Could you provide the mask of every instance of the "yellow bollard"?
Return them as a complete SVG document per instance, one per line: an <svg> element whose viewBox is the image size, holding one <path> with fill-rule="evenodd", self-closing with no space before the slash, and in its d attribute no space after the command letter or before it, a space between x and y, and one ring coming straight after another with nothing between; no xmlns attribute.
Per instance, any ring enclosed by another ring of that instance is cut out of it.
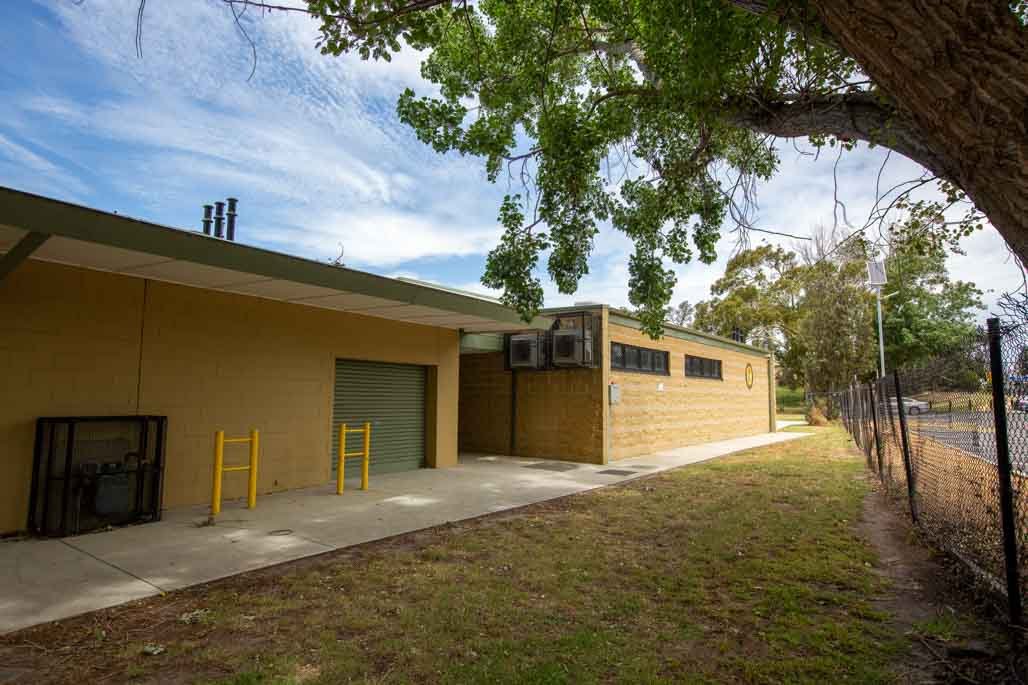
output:
<svg viewBox="0 0 1028 685"><path fill-rule="evenodd" d="M219 514L221 509L221 499L224 445L224 431L218 430L215 434L215 443L214 466L212 498L211 509L211 515L215 516Z"/></svg>
<svg viewBox="0 0 1028 685"><path fill-rule="evenodd" d="M258 468L259 438L259 431L253 428L250 433L250 460L248 486L248 509L254 509L256 505Z"/></svg>
<svg viewBox="0 0 1028 685"><path fill-rule="evenodd" d="M340 425L339 432L339 437L337 469L337 495L342 495L344 491L345 463L345 456L347 427L345 423Z"/></svg>
<svg viewBox="0 0 1028 685"><path fill-rule="evenodd" d="M370 422L365 422L364 427L363 459L362 466L362 482L361 489L367 491L369 486L369 471L370 449L370 438L371 426Z"/></svg>

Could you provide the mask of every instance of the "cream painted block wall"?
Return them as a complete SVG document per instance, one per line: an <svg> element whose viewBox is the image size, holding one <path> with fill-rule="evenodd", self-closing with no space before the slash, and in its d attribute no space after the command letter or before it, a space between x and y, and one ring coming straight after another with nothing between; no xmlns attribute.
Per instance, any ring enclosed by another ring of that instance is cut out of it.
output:
<svg viewBox="0 0 1028 685"><path fill-rule="evenodd" d="M611 370L610 381L621 387L621 402L610 407L611 459L617 459L641 455L660 450L769 432L768 358L683 340L669 336L656 341L637 330L619 325L609 325L610 341L670 351L670 374L666 376ZM722 360L723 380L686 377L684 371L686 354ZM752 364L754 381L752 388L746 388L745 367Z"/></svg>
<svg viewBox="0 0 1028 685"><path fill-rule="evenodd" d="M143 282L112 275L27 262L0 281L0 533L24 529L26 524L32 465L35 419L40 416L111 414L135 413Z"/></svg>
<svg viewBox="0 0 1028 685"><path fill-rule="evenodd" d="M25 528L35 422L37 416L150 413L169 416L164 506L207 503L210 491L213 432L219 428L238 436L257 426L263 437L258 489L261 493L322 483L330 478L331 407L336 357L429 366L427 457L431 466L450 466L457 462L457 414L459 339L458 331L415 325L30 261L0 282L0 469L0 533ZM245 476L226 474L225 498L245 495ZM245 460L245 448L228 447L226 463Z"/></svg>

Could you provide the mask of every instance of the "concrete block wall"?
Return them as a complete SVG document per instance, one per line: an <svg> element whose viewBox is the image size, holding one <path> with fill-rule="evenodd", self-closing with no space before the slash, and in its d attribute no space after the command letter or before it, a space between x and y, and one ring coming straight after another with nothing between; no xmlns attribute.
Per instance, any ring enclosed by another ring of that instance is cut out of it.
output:
<svg viewBox="0 0 1028 685"><path fill-rule="evenodd" d="M39 262L29 260L0 282L0 415L0 534L25 528L36 417L42 416L151 413L169 416L164 495L165 507L209 502L214 430L240 436L254 426L263 431L259 489L260 493L313 485L330 480L331 409L335 358L418 364L429 368L427 455L430 466L448 466L457 462L458 331L397 322ZM246 478L230 473L225 479L225 498L242 497ZM246 449L227 449L226 462L244 461Z"/></svg>
<svg viewBox="0 0 1028 685"><path fill-rule="evenodd" d="M770 412L767 357L681 339L667 335L655 341L634 328L613 324L608 327L610 341L669 351L670 375L664 376L610 369L610 382L620 386L621 402L610 407L610 459L617 459L646 454L660 450L768 432L770 427ZM686 354L722 360L723 380L689 377L684 374ZM745 377L746 364L753 365L753 388L747 388Z"/></svg>
<svg viewBox="0 0 1028 685"><path fill-rule="evenodd" d="M511 373L504 369L503 352L489 353L461 354L460 361L459 411L459 451L464 452L498 454L508 454L510 446L511 422Z"/></svg>
<svg viewBox="0 0 1028 685"><path fill-rule="evenodd" d="M503 352L461 354L460 409L460 451L506 454L535 458L553 458L590 463L603 463L603 385L601 369L571 369L544 371L518 371L516 375L517 391L515 445L512 453L510 444L512 372L504 369Z"/></svg>
<svg viewBox="0 0 1028 685"><path fill-rule="evenodd" d="M603 463L603 398L602 373L600 369L581 368L552 370L543 372L521 371L517 372L517 414L514 453L520 456L553 458L588 463Z"/></svg>

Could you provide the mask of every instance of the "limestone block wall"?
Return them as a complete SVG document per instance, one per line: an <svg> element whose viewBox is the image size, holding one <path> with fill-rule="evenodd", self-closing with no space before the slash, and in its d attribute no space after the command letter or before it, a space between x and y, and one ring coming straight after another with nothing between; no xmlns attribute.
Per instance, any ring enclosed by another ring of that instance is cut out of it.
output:
<svg viewBox="0 0 1028 685"><path fill-rule="evenodd" d="M612 323L609 327L609 340L669 352L669 374L665 376L611 369L610 382L620 386L621 402L610 407L611 459L617 459L645 454L665 449L768 432L770 424L768 357L757 353L749 353L682 339L667 335L654 341L637 329ZM685 376L685 354L722 360L722 380ZM746 382L746 365L752 366L752 388Z"/></svg>

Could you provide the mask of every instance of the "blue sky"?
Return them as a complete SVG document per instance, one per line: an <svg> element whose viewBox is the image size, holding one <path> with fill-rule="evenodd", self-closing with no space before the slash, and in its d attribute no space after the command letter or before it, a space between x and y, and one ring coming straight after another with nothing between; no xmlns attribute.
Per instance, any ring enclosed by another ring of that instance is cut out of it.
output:
<svg viewBox="0 0 1028 685"><path fill-rule="evenodd" d="M258 45L258 69L250 82L251 53L226 6L214 0L149 0L145 15L142 58L137 57L134 39L137 0L6 0L0 4L0 184L182 228L198 227L202 204L229 196L240 197L239 240L247 243L322 260L337 256L343 243L346 265L390 275L405 275L476 290L486 254L500 233L495 221L499 199L513 187L487 182L480 159L436 155L395 118L395 100L406 86L426 95L435 89L420 78L418 54L403 52L389 64L323 56L315 49L316 27L307 17L281 12L243 22ZM759 189L759 225L805 235L816 223L832 223L832 154L813 162L784 142L780 175ZM547 305L563 305L579 299L626 305L628 240L608 228L599 236L588 276L575 296L562 295L547 281ZM990 228L964 243L969 255L950 259L952 275L997 291L1017 286L1020 279L995 231ZM838 175L851 222L862 224L873 202L875 178L884 151L864 149L844 156ZM735 245L733 236L723 238L718 265L680 265L676 299L703 300ZM917 166L894 155L885 172L885 182L917 176Z"/></svg>

